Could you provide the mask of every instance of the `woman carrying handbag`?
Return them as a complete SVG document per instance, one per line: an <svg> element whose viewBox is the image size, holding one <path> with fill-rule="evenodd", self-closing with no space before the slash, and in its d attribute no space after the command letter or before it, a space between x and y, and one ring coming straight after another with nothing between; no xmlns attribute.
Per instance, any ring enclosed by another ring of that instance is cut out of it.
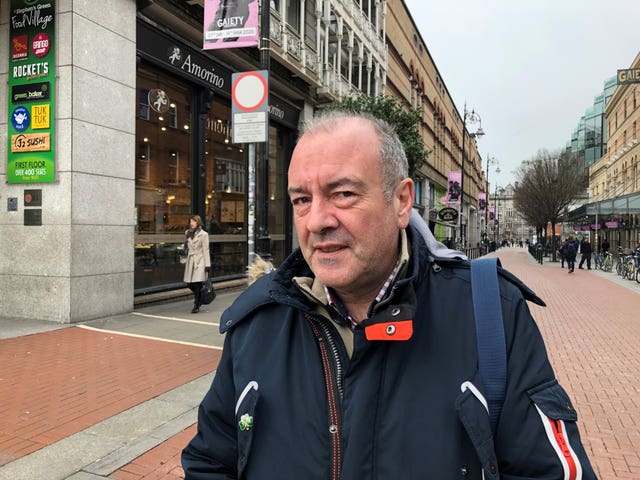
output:
<svg viewBox="0 0 640 480"><path fill-rule="evenodd" d="M191 313L198 313L201 303L201 291L203 284L209 277L210 267L209 238L208 234L203 228L203 223L200 215L193 215L189 221L189 227L185 232L186 239L185 242L188 248L188 255L185 265L184 280L187 284L188 288L194 293L194 304Z"/></svg>

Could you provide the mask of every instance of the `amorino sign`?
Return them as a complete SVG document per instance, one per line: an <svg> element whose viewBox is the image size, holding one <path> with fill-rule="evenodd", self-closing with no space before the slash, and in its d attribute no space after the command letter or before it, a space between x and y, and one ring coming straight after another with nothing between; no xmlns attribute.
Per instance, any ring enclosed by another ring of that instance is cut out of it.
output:
<svg viewBox="0 0 640 480"><path fill-rule="evenodd" d="M154 28L142 20L137 21L137 48L140 54L149 59L161 64L167 68L196 83L208 87L217 92L230 96L231 90L231 71L226 67L203 54L198 50Z"/></svg>
<svg viewBox="0 0 640 480"><path fill-rule="evenodd" d="M190 81L209 88L215 92L230 100L231 96L231 79L232 71L226 66L216 61L209 56L204 54L197 48L165 32L159 30L142 19L138 19L137 26L137 50L142 57L152 62L160 65ZM271 92L269 96L269 103L268 110L270 119L283 124L295 130L297 128L301 106L291 102Z"/></svg>

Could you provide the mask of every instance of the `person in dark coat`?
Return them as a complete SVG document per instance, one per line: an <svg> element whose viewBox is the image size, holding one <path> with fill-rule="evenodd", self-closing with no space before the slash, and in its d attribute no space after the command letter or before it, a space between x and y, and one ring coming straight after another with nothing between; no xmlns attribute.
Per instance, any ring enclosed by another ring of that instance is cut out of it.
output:
<svg viewBox="0 0 640 480"><path fill-rule="evenodd" d="M571 233L563 247L563 254L564 258L567 262L568 273L574 273L575 262L579 246L578 242L577 242Z"/></svg>
<svg viewBox="0 0 640 480"><path fill-rule="evenodd" d="M295 480L484 479L596 479L580 439L575 408L555 377L542 338L524 299L544 303L514 276L500 269L499 279L508 363L505 396L496 431L492 433L483 381L479 370L469 267L466 257L437 243L424 221L413 209L415 191L402 145L391 125L367 115L332 112L314 120L297 143L288 170L288 189L300 246L283 263L248 287L220 318L220 330L227 335L212 385L198 409L198 432L181 453L186 480Z"/></svg>
<svg viewBox="0 0 640 480"><path fill-rule="evenodd" d="M589 238L585 237L581 242L580 247L581 258L578 269L583 269L583 265L586 261L588 271L591 270L591 258L592 250Z"/></svg>
<svg viewBox="0 0 640 480"><path fill-rule="evenodd" d="M560 258L561 264L561 268L564 268L565 258L564 248L566 244L567 240L568 239L564 239L561 244L558 250L558 251Z"/></svg>

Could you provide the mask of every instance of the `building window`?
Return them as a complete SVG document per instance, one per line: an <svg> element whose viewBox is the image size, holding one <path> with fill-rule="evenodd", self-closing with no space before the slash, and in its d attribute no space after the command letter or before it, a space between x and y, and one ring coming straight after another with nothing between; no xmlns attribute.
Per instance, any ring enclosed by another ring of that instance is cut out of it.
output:
<svg viewBox="0 0 640 480"><path fill-rule="evenodd" d="M286 20L289 25L296 31L300 31L300 0L286 0L285 8L287 17Z"/></svg>

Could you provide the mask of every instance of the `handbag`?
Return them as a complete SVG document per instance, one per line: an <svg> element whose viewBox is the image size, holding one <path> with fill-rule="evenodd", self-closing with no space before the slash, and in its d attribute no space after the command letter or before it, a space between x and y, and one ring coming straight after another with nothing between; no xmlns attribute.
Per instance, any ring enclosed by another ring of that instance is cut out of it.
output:
<svg viewBox="0 0 640 480"><path fill-rule="evenodd" d="M214 288L213 283L211 278L207 278L207 279L203 284L200 294L200 299L201 303L206 305L212 303L216 297L216 293Z"/></svg>
<svg viewBox="0 0 640 480"><path fill-rule="evenodd" d="M186 242L185 242L183 246L176 249L176 252L179 258L179 262L182 264L185 264L187 260L188 254L188 246Z"/></svg>

